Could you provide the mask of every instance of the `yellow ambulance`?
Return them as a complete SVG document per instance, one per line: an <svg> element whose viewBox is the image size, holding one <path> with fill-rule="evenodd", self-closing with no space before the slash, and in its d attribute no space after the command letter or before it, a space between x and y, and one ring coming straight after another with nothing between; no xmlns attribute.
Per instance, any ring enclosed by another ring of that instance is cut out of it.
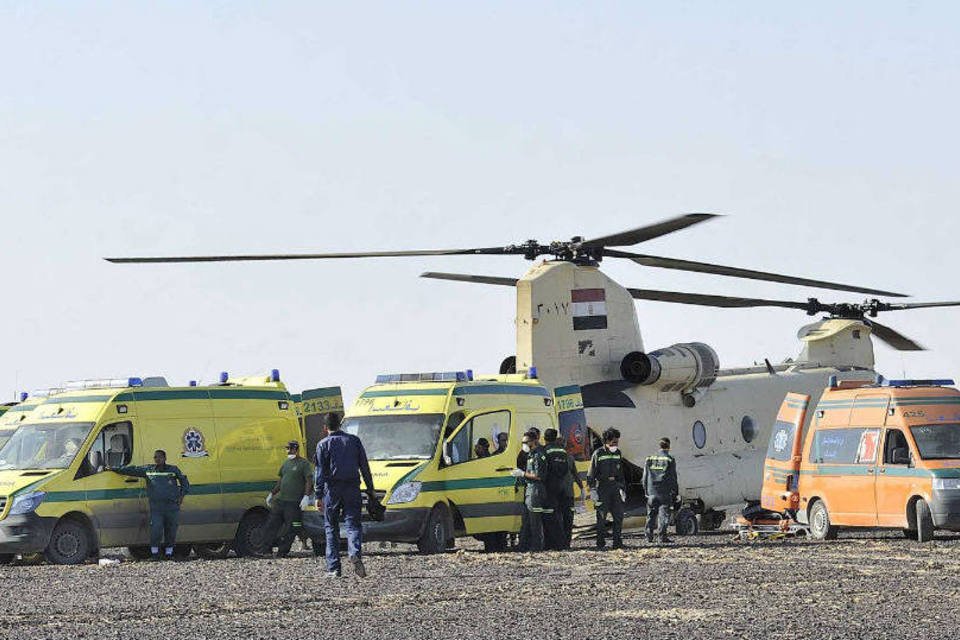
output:
<svg viewBox="0 0 960 640"><path fill-rule="evenodd" d="M49 561L62 564L78 564L97 554L100 548L126 546L136 558L148 553L148 506L143 479L123 476L109 470L123 465L150 465L154 450L165 449L170 463L178 466L189 477L191 489L182 506L177 552L188 553L193 546L201 556L224 556L233 547L239 555L253 554L263 548L263 526L267 517L264 496L274 485L289 440L303 441L290 396L275 369L269 376L235 382L223 373L218 386L169 387L162 378L87 381L69 385L66 391L50 395L18 422L14 432L0 450L0 563L18 554L44 553Z"/></svg>
<svg viewBox="0 0 960 640"><path fill-rule="evenodd" d="M364 539L416 543L423 553L437 553L453 546L455 537L473 536L483 541L487 550L504 550L508 534L520 531L523 490L509 472L515 468L522 434L530 428L558 428L583 473L589 463L590 443L579 387L558 388L556 396L532 375L514 374L474 378L471 371L381 375L376 384L364 390L343 419L343 430L361 438L367 451L376 492L387 508L383 522L364 520ZM482 437L489 443L489 455L479 456L475 446ZM558 416L558 403L565 408Z"/></svg>

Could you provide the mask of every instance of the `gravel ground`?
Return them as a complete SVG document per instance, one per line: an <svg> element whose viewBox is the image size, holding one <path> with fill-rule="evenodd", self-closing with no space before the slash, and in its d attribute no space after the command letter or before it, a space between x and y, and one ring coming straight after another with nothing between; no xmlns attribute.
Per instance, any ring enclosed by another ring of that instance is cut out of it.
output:
<svg viewBox="0 0 960 640"><path fill-rule="evenodd" d="M126 561L114 566L0 566L0 637L5 638L197 638L326 638L341 629L348 638L447 638L492 640L496 638L631 638L652 633L659 638L756 638L764 634L796 638L943 638L957 636L960 601L960 537L939 537L931 544L912 543L895 534L870 532L822 544L800 540L743 543L724 533L680 539L672 547L652 547L631 537L624 551L596 552L584 540L568 553L518 554L483 554L472 541L460 541L461 549L441 556L421 557L407 548L365 550L369 578L360 581L347 569L342 580L325 580L322 564L306 554L281 560L237 559L155 563Z"/></svg>

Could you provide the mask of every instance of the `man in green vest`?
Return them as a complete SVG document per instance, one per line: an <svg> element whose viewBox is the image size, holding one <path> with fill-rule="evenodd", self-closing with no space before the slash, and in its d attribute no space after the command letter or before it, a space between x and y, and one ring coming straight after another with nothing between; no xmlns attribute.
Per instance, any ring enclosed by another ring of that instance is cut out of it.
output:
<svg viewBox="0 0 960 640"><path fill-rule="evenodd" d="M189 492L190 486L187 478L177 466L166 464L166 452L158 449L154 454L154 464L143 466L127 466L110 470L122 475L145 478L150 508L150 538L151 556L153 560L161 560L160 550L162 542L166 559L173 559L180 509L185 495Z"/></svg>
<svg viewBox="0 0 960 640"><path fill-rule="evenodd" d="M577 471L574 459L566 450L559 440L559 435L556 429L550 428L544 431L545 451L549 471L547 483L547 488L556 510L549 526L545 526L545 541L547 548L558 550L568 549L571 542L575 511L573 485L578 485L583 494L583 484Z"/></svg>
<svg viewBox="0 0 960 640"><path fill-rule="evenodd" d="M648 542L653 542L656 534L656 540L667 545L671 541L667 536L667 528L670 521L671 508L678 493L678 482L675 459L669 453L671 443L669 438L664 437L659 440L660 452L646 458L643 480L648 502L648 511L646 527L646 538Z"/></svg>
<svg viewBox="0 0 960 640"><path fill-rule="evenodd" d="M313 495L313 470L310 462L300 455L300 446L298 441L292 440L287 443L287 458L283 463L278 473L279 478L271 492L269 500L270 512L265 528L265 532L263 553L268 553L279 536L277 552L277 557L284 557L288 555L293 542L302 529L302 509Z"/></svg>

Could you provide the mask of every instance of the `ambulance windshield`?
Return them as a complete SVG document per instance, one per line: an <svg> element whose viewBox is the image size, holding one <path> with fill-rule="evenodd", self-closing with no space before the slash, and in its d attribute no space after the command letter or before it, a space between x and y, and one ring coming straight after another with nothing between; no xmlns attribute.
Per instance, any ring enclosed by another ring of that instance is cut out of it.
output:
<svg viewBox="0 0 960 640"><path fill-rule="evenodd" d="M395 415L351 417L344 419L342 427L345 432L358 436L361 440L370 460L420 459L429 459L433 457L443 422L443 414L417 414L415 415Z"/></svg>
<svg viewBox="0 0 960 640"><path fill-rule="evenodd" d="M61 469L69 467L78 454L83 443L93 427L93 422L61 423L25 424L19 427L0 449L0 470Z"/></svg>
<svg viewBox="0 0 960 640"><path fill-rule="evenodd" d="M910 428L920 455L922 459L960 459L960 423L943 423L930 425L915 426Z"/></svg>
<svg viewBox="0 0 960 640"><path fill-rule="evenodd" d="M11 428L9 429L0 429L0 447L2 447L9 439L12 435L15 430Z"/></svg>

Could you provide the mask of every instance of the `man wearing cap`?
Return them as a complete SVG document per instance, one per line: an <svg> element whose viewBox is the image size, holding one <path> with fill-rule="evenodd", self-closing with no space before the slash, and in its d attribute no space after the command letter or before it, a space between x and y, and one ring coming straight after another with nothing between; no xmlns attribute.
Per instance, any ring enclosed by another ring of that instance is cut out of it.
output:
<svg viewBox="0 0 960 640"><path fill-rule="evenodd" d="M660 449L658 453L647 457L643 474L644 486L648 501L648 511L646 527L646 540L653 543L656 530L656 540L664 544L672 542L667 538L667 529L670 519L671 508L678 493L678 480L675 460L669 453L671 443L669 438L660 438L659 445Z"/></svg>
<svg viewBox="0 0 960 640"><path fill-rule="evenodd" d="M274 541L278 542L277 557L286 557L289 553L292 544L302 526L302 509L308 497L313 494L313 474L310 463L300 455L300 446L298 441L289 441L286 446L287 456L278 473L279 479L271 491L269 498L270 514L265 527L264 544L268 546L262 553L269 553Z"/></svg>
<svg viewBox="0 0 960 640"><path fill-rule="evenodd" d="M317 446L315 459L317 501L322 500L325 520L327 578L337 578L341 576L339 524L342 516L346 531L348 544L348 554L357 575L362 578L367 575L361 557L362 535L361 517L362 501L360 487L361 475L370 501L377 501L372 476L363 444L357 436L342 432L339 414L331 413L325 416L325 425L329 434Z"/></svg>

